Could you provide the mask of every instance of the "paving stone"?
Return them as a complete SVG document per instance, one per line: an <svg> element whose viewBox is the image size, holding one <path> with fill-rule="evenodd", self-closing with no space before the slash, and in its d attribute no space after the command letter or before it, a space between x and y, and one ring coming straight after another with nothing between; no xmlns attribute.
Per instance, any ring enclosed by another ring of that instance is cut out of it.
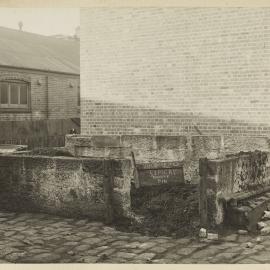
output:
<svg viewBox="0 0 270 270"><path fill-rule="evenodd" d="M4 236L7 237L11 236L17 233L17 231L8 231L4 233Z"/></svg>
<svg viewBox="0 0 270 270"><path fill-rule="evenodd" d="M6 260L0 259L0 264L3 264L1 263L5 264L12 263Z"/></svg>
<svg viewBox="0 0 270 270"><path fill-rule="evenodd" d="M177 250L176 251L177 254L182 255L189 255L195 252L198 248L196 247L188 247L184 248L181 248Z"/></svg>
<svg viewBox="0 0 270 270"><path fill-rule="evenodd" d="M152 260L153 263L158 264L167 264L171 263L171 260L167 259L156 259Z"/></svg>
<svg viewBox="0 0 270 270"><path fill-rule="evenodd" d="M71 241L73 242L66 242L62 244L65 246L75 246L79 244L79 242Z"/></svg>
<svg viewBox="0 0 270 270"><path fill-rule="evenodd" d="M148 249L152 247L158 245L156 243L152 242L145 242L147 243L142 243L137 247L140 249L145 249L143 250Z"/></svg>
<svg viewBox="0 0 270 270"><path fill-rule="evenodd" d="M92 227L102 227L105 225L101 222L89 222L89 224L88 225Z"/></svg>
<svg viewBox="0 0 270 270"><path fill-rule="evenodd" d="M91 247L88 245L80 245L74 248L74 250L75 252L80 251L84 251L89 249Z"/></svg>
<svg viewBox="0 0 270 270"><path fill-rule="evenodd" d="M96 238L93 237L92 239L91 237L89 238L84 239L80 242L88 244L93 244L93 245L101 242L103 240L99 238L94 237Z"/></svg>
<svg viewBox="0 0 270 270"><path fill-rule="evenodd" d="M0 249L0 257L3 257L7 255L12 253L19 252L20 250L16 248L10 247L7 247Z"/></svg>
<svg viewBox="0 0 270 270"><path fill-rule="evenodd" d="M143 242L151 240L150 239L150 237L146 236L138 236L137 238L136 236L136 241ZM126 236L124 237L126 237L130 238L129 237L128 235Z"/></svg>
<svg viewBox="0 0 270 270"><path fill-rule="evenodd" d="M165 254L164 257L166 259L170 259L174 261L176 261L181 260L179 259L183 257L184 256L175 253L169 252Z"/></svg>
<svg viewBox="0 0 270 270"><path fill-rule="evenodd" d="M157 247L154 247L148 250L151 252L158 253L163 253L168 249L160 246L155 246Z"/></svg>
<svg viewBox="0 0 270 270"><path fill-rule="evenodd" d="M235 242L223 242L225 243L221 243L221 245L227 248L232 247L239 246L239 243Z"/></svg>
<svg viewBox="0 0 270 270"><path fill-rule="evenodd" d="M117 239L122 240L128 240L131 238L127 236L118 235L120 236L117 236ZM137 240L137 239L136 238L136 240ZM139 241L139 240L138 239L138 241Z"/></svg>
<svg viewBox="0 0 270 270"><path fill-rule="evenodd" d="M190 258L185 258L181 260L181 263L184 264L195 264L199 263L198 260ZM170 263L168 261L164 263Z"/></svg>
<svg viewBox="0 0 270 270"><path fill-rule="evenodd" d="M123 244L123 248L129 248L134 249L139 247L141 243L139 242L130 242L132 243L128 243L124 245Z"/></svg>
<svg viewBox="0 0 270 270"><path fill-rule="evenodd" d="M160 247L167 249L172 247L176 246L176 243L163 243L159 245L161 246Z"/></svg>
<svg viewBox="0 0 270 270"><path fill-rule="evenodd" d="M25 239L25 236L20 234L16 235L14 235L13 234L12 239L22 240ZM16 231L16 233L17 233L17 232Z"/></svg>
<svg viewBox="0 0 270 270"><path fill-rule="evenodd" d="M95 255L99 253L100 253L100 251L96 249L92 249L90 250L84 251L83 254L86 255Z"/></svg>
<svg viewBox="0 0 270 270"><path fill-rule="evenodd" d="M105 255L109 256L116 252L116 249L112 248L108 248L110 249L103 250L100 254L100 251L98 251L99 255L98 253L99 256L106 254Z"/></svg>
<svg viewBox="0 0 270 270"><path fill-rule="evenodd" d="M26 226L17 226L17 223L15 228L14 226L14 230L16 231L23 232L23 231L28 229L28 227Z"/></svg>
<svg viewBox="0 0 270 270"><path fill-rule="evenodd" d="M136 259L143 260L151 260L157 255L154 253L143 253L141 254L136 257Z"/></svg>
<svg viewBox="0 0 270 270"><path fill-rule="evenodd" d="M128 242L123 240L119 241L116 241L111 243L111 246L116 247L120 247L121 248L126 245L128 244Z"/></svg>
<svg viewBox="0 0 270 270"><path fill-rule="evenodd" d="M82 263L96 263L98 259L98 258L94 256L89 256L85 257L82 257L81 260Z"/></svg>
<svg viewBox="0 0 270 270"><path fill-rule="evenodd" d="M23 242L21 241L10 241L8 245L12 247L23 247L27 245Z"/></svg>
<svg viewBox="0 0 270 270"><path fill-rule="evenodd" d="M242 251L241 255L249 255L253 254L258 253L258 250L252 249L247 249L243 251Z"/></svg>
<svg viewBox="0 0 270 270"><path fill-rule="evenodd" d="M258 261L260 263L270 263L270 259L269 254L268 252L261 252L257 254L249 257L250 259Z"/></svg>
<svg viewBox="0 0 270 270"><path fill-rule="evenodd" d="M88 220L79 220L78 222L77 220L74 224L77 226L79 226L84 225L88 223Z"/></svg>
<svg viewBox="0 0 270 270"><path fill-rule="evenodd" d="M265 248L265 246L263 245L257 244L259 245L255 245L254 248L256 250L264 250Z"/></svg>
<svg viewBox="0 0 270 270"><path fill-rule="evenodd" d="M130 259L134 257L135 256L137 255L134 253L121 252L117 252L114 256L119 258Z"/></svg>
<svg viewBox="0 0 270 270"><path fill-rule="evenodd" d="M80 241L81 239L81 237L73 235L69 235L67 236L63 236L63 238L67 241ZM48 240L54 239L52 237L59 238L59 235L55 235L51 237L51 239Z"/></svg>
<svg viewBox="0 0 270 270"><path fill-rule="evenodd" d="M166 239L162 238L160 239L158 238L154 240L155 242L160 243L168 243L170 239L164 238Z"/></svg>
<svg viewBox="0 0 270 270"><path fill-rule="evenodd" d="M55 253L66 253L66 251L70 248L66 246L67 247L61 247L54 250Z"/></svg>
<svg viewBox="0 0 270 270"><path fill-rule="evenodd" d="M38 247L31 247L29 250L30 253L37 254L38 254L46 252L50 252L48 251L50 250L42 248Z"/></svg>
<svg viewBox="0 0 270 270"><path fill-rule="evenodd" d="M58 261L61 258L60 255L52 253L41 253L28 258L25 260L23 261L30 263L54 263Z"/></svg>
<svg viewBox="0 0 270 270"><path fill-rule="evenodd" d="M152 262L151 260L140 259L136 258L137 259L131 259L133 260L128 263L130 264L144 264Z"/></svg>
<svg viewBox="0 0 270 270"><path fill-rule="evenodd" d="M245 258L245 259L238 261L238 263L243 264L258 264L258 262L259 261L248 258Z"/></svg>
<svg viewBox="0 0 270 270"><path fill-rule="evenodd" d="M216 249L201 249L203 250L196 251L192 254L189 254L193 257L191 258L202 258L210 256L212 256L218 253L218 250Z"/></svg>
<svg viewBox="0 0 270 270"><path fill-rule="evenodd" d="M180 238L182 239L177 239L174 241L178 244L182 244L185 245L191 242L191 240L186 238Z"/></svg>
<svg viewBox="0 0 270 270"><path fill-rule="evenodd" d="M15 262L17 261L21 258L25 257L26 256L26 252L24 251L20 252L17 252L11 253L5 256L5 259L11 262Z"/></svg>
<svg viewBox="0 0 270 270"><path fill-rule="evenodd" d="M118 264L125 263L128 261L126 259L122 258L110 258L104 262L107 264L112 264L117 263Z"/></svg>

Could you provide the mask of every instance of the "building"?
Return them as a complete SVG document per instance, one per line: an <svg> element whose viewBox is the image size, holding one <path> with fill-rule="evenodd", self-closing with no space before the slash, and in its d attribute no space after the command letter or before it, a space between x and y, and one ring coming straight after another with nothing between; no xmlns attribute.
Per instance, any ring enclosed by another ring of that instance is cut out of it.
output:
<svg viewBox="0 0 270 270"><path fill-rule="evenodd" d="M225 136L270 136L270 74L269 70L270 42L270 8L117 8L92 8L81 10L81 40L82 112L82 133L92 135L123 135L127 134L160 135L176 136L181 135L206 135L221 134Z"/></svg>
<svg viewBox="0 0 270 270"><path fill-rule="evenodd" d="M65 40L52 37L48 37L31 33L0 27L0 121L7 121L51 119L62 119L75 118L79 117L80 92L80 71L79 40Z"/></svg>

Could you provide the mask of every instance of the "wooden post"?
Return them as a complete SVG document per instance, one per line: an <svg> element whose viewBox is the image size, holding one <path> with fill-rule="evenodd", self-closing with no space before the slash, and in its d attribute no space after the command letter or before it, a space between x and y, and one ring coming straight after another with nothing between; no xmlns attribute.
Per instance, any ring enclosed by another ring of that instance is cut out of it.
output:
<svg viewBox="0 0 270 270"><path fill-rule="evenodd" d="M207 195L207 173L208 175L207 166L207 158L204 158L199 160L199 172L200 176L199 191L200 189L199 196L200 196L199 201L199 205L200 221L201 227L206 228L208 227L208 214Z"/></svg>
<svg viewBox="0 0 270 270"><path fill-rule="evenodd" d="M133 173L135 188L139 188L140 187L140 183L139 179L138 174L136 163L134 153L135 152L131 151L132 164L134 169L134 173Z"/></svg>
<svg viewBox="0 0 270 270"><path fill-rule="evenodd" d="M106 221L108 224L113 222L114 218L113 198L113 193L114 175L112 165L112 161L110 160L104 160L104 190L103 188L104 194L104 198L106 206Z"/></svg>

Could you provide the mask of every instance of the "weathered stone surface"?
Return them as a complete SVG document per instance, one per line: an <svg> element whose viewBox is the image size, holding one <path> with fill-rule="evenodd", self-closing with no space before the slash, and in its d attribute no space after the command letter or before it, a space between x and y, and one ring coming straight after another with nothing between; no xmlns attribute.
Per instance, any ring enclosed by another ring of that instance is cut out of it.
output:
<svg viewBox="0 0 270 270"><path fill-rule="evenodd" d="M246 198L253 198L255 192L260 193L269 186L269 179L268 160L270 156L268 152L255 151L245 153L241 152L237 154L223 158L208 160L204 158L200 160L200 173L201 177L200 184L200 203L201 225L207 224L211 228L217 228L225 223L224 217L227 217L226 222L232 225L244 228L251 231L256 229L257 223L260 219L263 212L269 203L269 197L262 195L259 200L254 199L253 204L248 205ZM238 201L243 202L238 206L234 204ZM226 214L224 206L227 201Z"/></svg>
<svg viewBox="0 0 270 270"><path fill-rule="evenodd" d="M0 202L2 209L24 211L31 209L34 211L41 211L49 213L55 213L70 217L74 217L84 215L96 220L111 221L114 213L121 217L126 217L130 211L130 186L132 171L130 160L105 160L102 158L88 159L90 158L56 157L24 155L12 155L8 156L0 156ZM16 228L21 231L24 230L26 234L32 234L25 225L28 218L31 218L31 214L25 214L10 221L4 213L0 218L0 223L9 222L17 224ZM77 225L82 226L86 224L86 220L80 220ZM115 186L120 178L121 184L116 191ZM67 224L59 225L61 227L69 225ZM119 195L115 198L115 193Z"/></svg>

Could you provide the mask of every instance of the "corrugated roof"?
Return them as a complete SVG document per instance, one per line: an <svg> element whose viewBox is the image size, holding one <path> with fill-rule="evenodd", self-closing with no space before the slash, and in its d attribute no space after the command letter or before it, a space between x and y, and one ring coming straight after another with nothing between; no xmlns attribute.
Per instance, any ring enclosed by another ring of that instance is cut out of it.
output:
<svg viewBox="0 0 270 270"><path fill-rule="evenodd" d="M0 65L43 70L80 74L80 69L79 42L77 41L59 39L52 37L48 37L27 32L0 27Z"/></svg>

